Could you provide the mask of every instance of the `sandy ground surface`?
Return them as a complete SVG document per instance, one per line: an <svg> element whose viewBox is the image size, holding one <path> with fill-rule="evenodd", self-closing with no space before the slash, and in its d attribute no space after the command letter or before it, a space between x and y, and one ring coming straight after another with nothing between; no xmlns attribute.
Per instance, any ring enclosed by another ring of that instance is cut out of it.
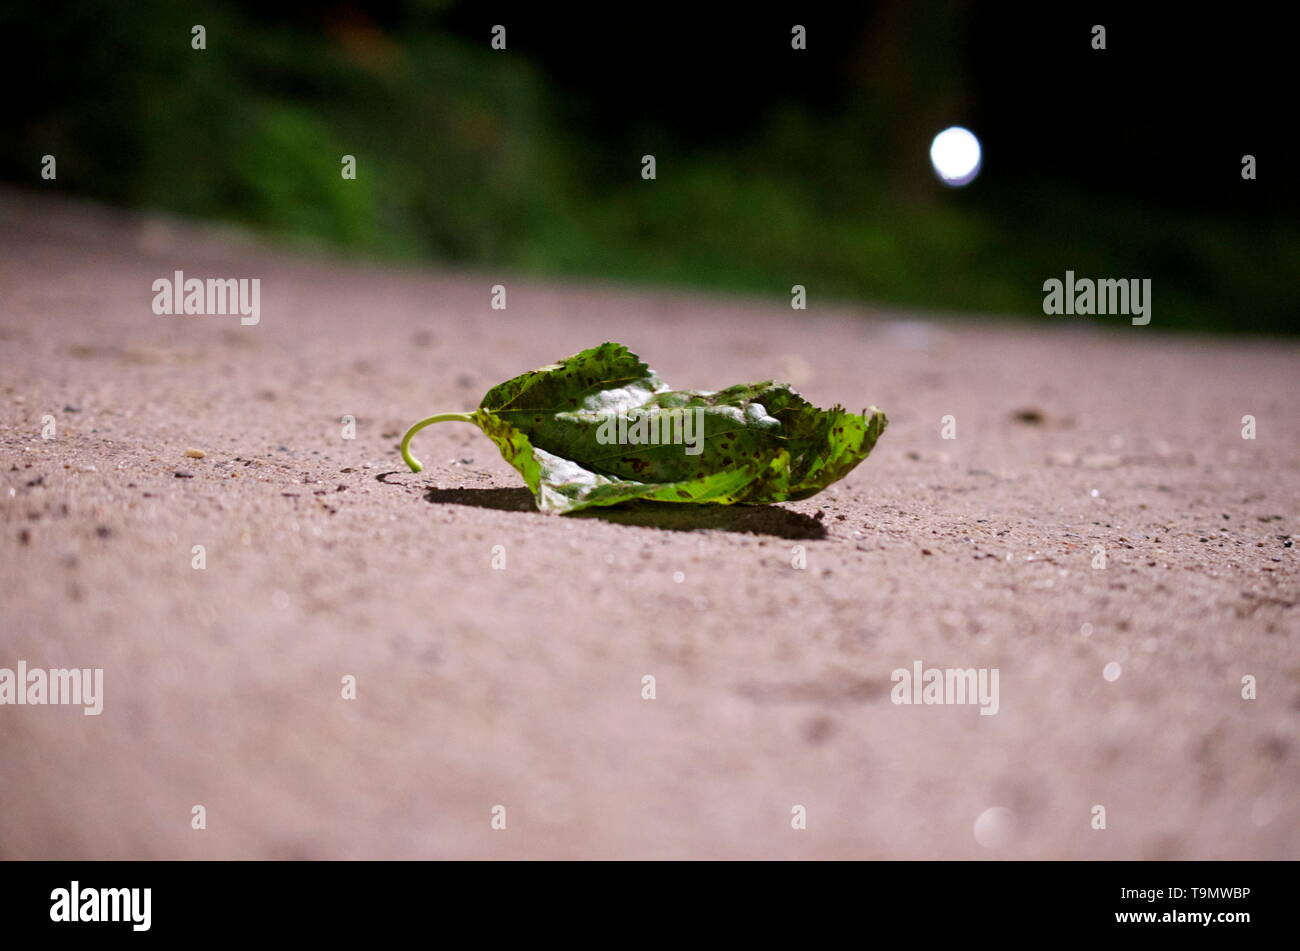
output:
<svg viewBox="0 0 1300 951"><path fill-rule="evenodd" d="M225 234L0 195L1 666L104 668L103 715L67 706L0 706L0 856L5 858L766 857L1300 858L1296 535L1300 495L1299 347L1293 342L1171 339L1152 326L1102 329L1080 318L1007 325L820 306L795 313L785 300L724 299L380 267L270 250ZM428 470L405 472L395 446L404 427L428 413L471 409L489 385L607 339L625 342L675 387L711 388L775 376L820 404L880 405L892 420L875 453L843 482L809 501L763 508L614 510L582 517L543 516L489 441L468 424L433 426L415 444ZM245 327L232 317L155 317L150 284L180 268L189 276L261 278L261 324ZM891 703L892 670L924 666L999 669L1000 711ZM490 309L490 286L507 285L508 310ZM1257 418L1258 439L1241 438L1245 414ZM1257 678L1257 700L1242 699L1245 675ZM193 806L205 806L207 829L192 829ZM940 438L943 416L955 417L956 439ZM1094 805L1106 807L1106 829L1092 829ZM343 439L343 415L356 417L356 439ZM805 807L807 829L791 828L794 806ZM491 828L495 806L506 807L506 830ZM343 677L356 677L357 699L343 698Z"/></svg>

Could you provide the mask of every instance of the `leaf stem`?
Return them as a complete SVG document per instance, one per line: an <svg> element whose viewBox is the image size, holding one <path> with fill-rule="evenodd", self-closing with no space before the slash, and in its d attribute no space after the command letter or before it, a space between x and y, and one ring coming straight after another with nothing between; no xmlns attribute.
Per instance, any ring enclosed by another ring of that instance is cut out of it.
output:
<svg viewBox="0 0 1300 951"><path fill-rule="evenodd" d="M413 436L422 429L435 423L450 421L473 422L473 415L468 413L444 413L426 418L414 424L406 433L401 444L401 454L404 460L413 472L421 472L424 466L410 454L409 445Z"/></svg>

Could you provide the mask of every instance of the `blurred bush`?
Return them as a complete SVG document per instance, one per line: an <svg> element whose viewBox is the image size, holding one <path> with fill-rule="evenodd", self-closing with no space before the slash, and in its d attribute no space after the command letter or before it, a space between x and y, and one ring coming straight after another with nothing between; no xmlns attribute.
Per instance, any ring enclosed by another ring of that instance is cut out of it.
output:
<svg viewBox="0 0 1300 951"><path fill-rule="evenodd" d="M1252 227L1175 215L1154 220L1147 210L1051 189L1002 192L992 201L934 187L923 164L927 142L902 141L919 159L899 169L899 136L925 134L928 112L884 114L887 98L866 77L839 115L821 116L781 103L740 143L723 149L649 128L628 138L603 136L583 127L551 78L525 55L501 55L437 29L439 4L413 4L401 28L383 27L344 5L307 30L235 6L195 8L166 0L114 4L82 1L56 17L34 4L0 13L0 30L54 61L30 95L8 97L4 127L13 132L0 158L0 176L35 187L41 154L59 157L59 188L127 206L237 222L290 238L387 258L441 261L464 266L786 295L801 283L820 301L838 297L921 307L1040 315L1043 281L1071 267L1081 276L1152 277L1159 327L1296 332L1300 302L1293 278L1300 237L1293 223ZM659 181L640 180L642 151L659 157ZM208 30L205 52L190 50L190 27L198 21ZM343 155L356 156L356 181L339 176Z"/></svg>

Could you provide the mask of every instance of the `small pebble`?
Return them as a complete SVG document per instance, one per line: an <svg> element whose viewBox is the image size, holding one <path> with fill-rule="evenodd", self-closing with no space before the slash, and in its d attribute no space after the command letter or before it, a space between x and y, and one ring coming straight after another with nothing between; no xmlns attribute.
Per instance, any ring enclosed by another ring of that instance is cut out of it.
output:
<svg viewBox="0 0 1300 951"><path fill-rule="evenodd" d="M974 836L979 845L987 849L1001 849L1012 843L1016 836L1016 820L1014 815L1008 808L998 806L987 809L978 816L973 827Z"/></svg>
<svg viewBox="0 0 1300 951"><path fill-rule="evenodd" d="M202 450L191 448L185 451L185 456L189 458L198 459L205 458L206 453Z"/></svg>

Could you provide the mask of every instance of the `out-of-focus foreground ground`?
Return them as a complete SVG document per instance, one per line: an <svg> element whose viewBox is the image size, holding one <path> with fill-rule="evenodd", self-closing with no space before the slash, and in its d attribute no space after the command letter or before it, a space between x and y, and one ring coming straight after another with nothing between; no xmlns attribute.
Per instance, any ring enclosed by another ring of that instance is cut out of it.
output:
<svg viewBox="0 0 1300 951"><path fill-rule="evenodd" d="M1163 337L1158 289L1151 327L1096 326L1117 318L1051 318L1015 326L826 307L812 287L808 312L791 311L787 300L716 299L309 260L204 230L7 197L0 204L1 666L103 667L104 713L93 718L72 707L0 706L0 858L469 857L862 857L1297 858L1300 854L1296 726L1300 703L1295 548L1300 476L1297 343ZM471 409L491 384L608 339L625 342L675 387L710 388L772 377L793 381L814 403L884 407L892 422L874 454L843 482L809 501L759 509L617 510L576 518L542 516L490 442L469 425L436 426L417 437L426 472L405 472L394 446L406 425L431 412ZM151 283L179 268L189 277L260 277L262 319L154 316ZM998 667L1001 710L891 704L891 671L921 661L928 667ZM993 806L1011 811L987 848L975 840L975 821ZM490 309L492 284L508 286L508 309ZM793 806L806 807L807 830L791 829ZM1257 678L1258 699L1242 699L1244 676ZM490 827L495 805L506 806L507 829ZM196 804L206 807L207 829L190 828ZM342 439L342 416L356 417L356 439ZM357 699L341 698L343 677L356 677ZM1093 806L1105 806L1107 829L1092 829ZM1241 438L1245 415L1255 417L1258 439ZM943 416L955 417L956 439L941 439ZM655 677L656 700L641 699L645 675ZM56 438L41 438L43 416L56 418ZM192 568L194 545L206 549L206 570Z"/></svg>

